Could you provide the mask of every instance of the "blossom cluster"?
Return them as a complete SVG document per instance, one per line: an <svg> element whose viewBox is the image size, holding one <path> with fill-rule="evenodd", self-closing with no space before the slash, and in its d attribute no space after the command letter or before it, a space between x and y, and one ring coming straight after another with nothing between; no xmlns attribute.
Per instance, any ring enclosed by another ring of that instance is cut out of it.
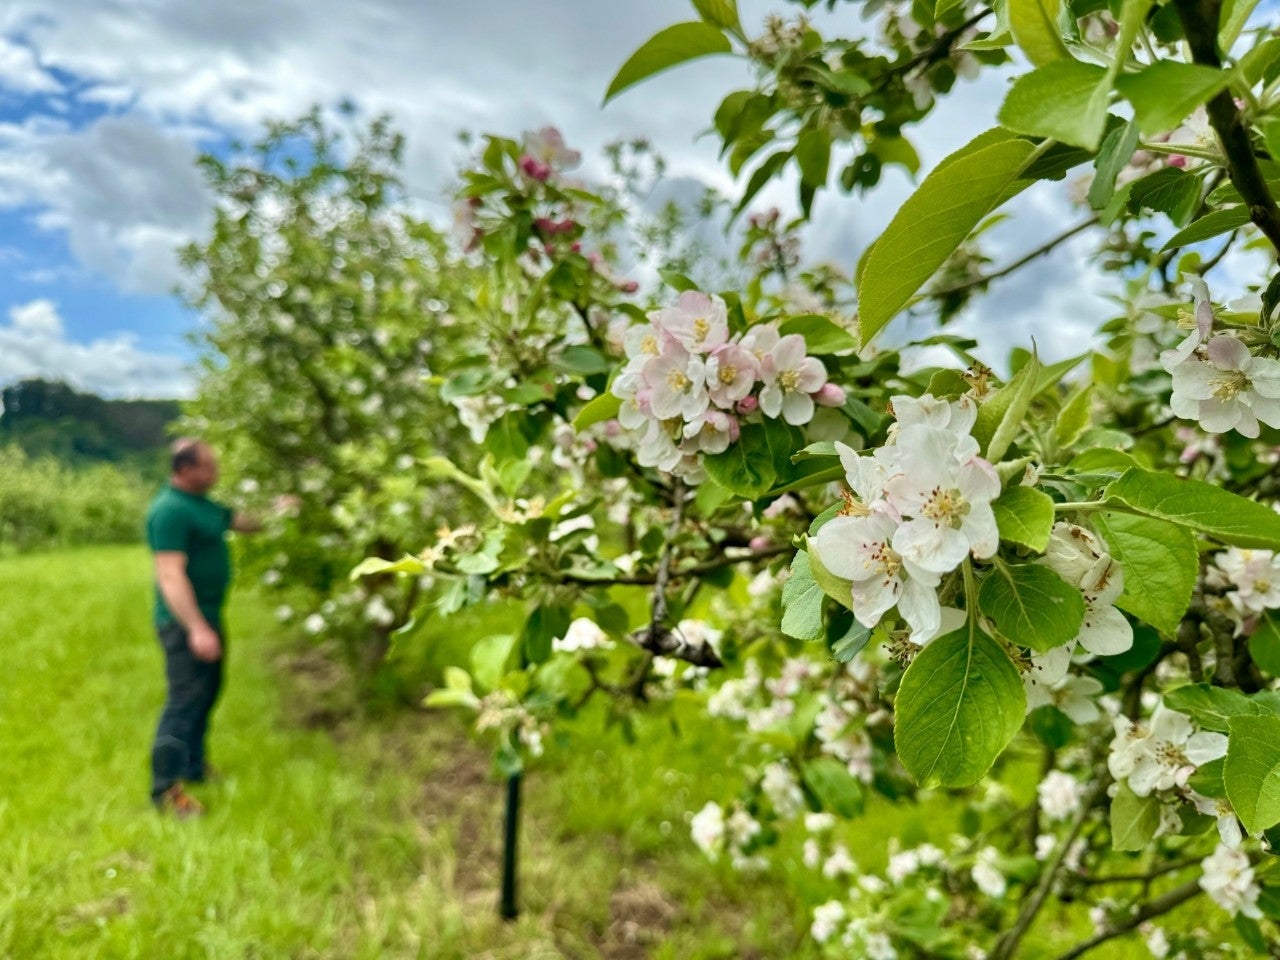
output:
<svg viewBox="0 0 1280 960"><path fill-rule="evenodd" d="M851 582L852 608L859 623L873 628L894 605L911 629L911 639L920 645L937 636L943 627L943 612L937 592L942 576L957 568L968 555L983 559L994 556L1000 540L991 502L1000 493L1001 483L992 465L982 458L971 432L977 416L977 404L967 396L951 402L928 394L921 397L895 396L891 402L896 421L886 445L865 456L838 442L836 446L852 493L840 514L823 525L810 544L825 569Z"/></svg>
<svg viewBox="0 0 1280 960"><path fill-rule="evenodd" d="M809 423L817 405L840 406L846 401L843 390L829 382L823 362L808 355L805 340L798 334L781 335L776 323L757 324L741 335L731 335L726 305L719 297L686 290L673 306L648 313L648 323L632 326L622 337L628 361L610 389L622 402L617 422L636 435L635 447L640 464L697 480L701 477L699 454L720 454L739 438L742 418L757 413L795 425Z"/></svg>
<svg viewBox="0 0 1280 960"><path fill-rule="evenodd" d="M1171 410L1180 418L1197 421L1200 427L1210 433L1223 433L1233 430L1248 438L1259 437L1260 423L1280 428L1280 360L1253 355L1245 342L1230 334L1211 335L1215 317L1207 287L1202 280L1192 280L1193 314L1185 319L1192 328L1187 337L1175 348L1160 355L1160 363L1172 378Z"/></svg>
<svg viewBox="0 0 1280 960"><path fill-rule="evenodd" d="M1217 555L1207 577L1208 582L1227 589L1226 597L1239 618L1254 617L1265 610L1280 608L1280 558L1272 551L1232 547Z"/></svg>

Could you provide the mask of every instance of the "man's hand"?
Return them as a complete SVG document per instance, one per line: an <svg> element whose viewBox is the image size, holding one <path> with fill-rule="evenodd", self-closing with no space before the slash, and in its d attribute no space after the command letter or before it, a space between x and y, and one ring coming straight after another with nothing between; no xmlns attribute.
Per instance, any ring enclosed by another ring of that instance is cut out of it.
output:
<svg viewBox="0 0 1280 960"><path fill-rule="evenodd" d="M217 632L207 624L202 624L190 628L188 635L188 645L195 657L201 661L214 662L222 658L222 646Z"/></svg>

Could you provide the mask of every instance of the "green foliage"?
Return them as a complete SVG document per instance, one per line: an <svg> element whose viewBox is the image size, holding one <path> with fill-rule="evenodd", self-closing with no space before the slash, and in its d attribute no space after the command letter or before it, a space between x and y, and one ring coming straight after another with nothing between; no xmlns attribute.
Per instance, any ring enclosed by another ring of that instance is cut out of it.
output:
<svg viewBox="0 0 1280 960"><path fill-rule="evenodd" d="M152 488L138 476L105 463L74 469L49 456L31 460L19 447L0 445L0 550L30 551L68 545L135 542L141 538L145 511Z"/></svg>
<svg viewBox="0 0 1280 960"><path fill-rule="evenodd" d="M730 52L732 46L719 27L703 22L694 21L671 26L661 31L639 48L622 66L610 84L605 96L606 103L621 92L656 73L687 61L712 54Z"/></svg>
<svg viewBox="0 0 1280 960"><path fill-rule="evenodd" d="M1106 488L1107 501L1121 504L1140 514L1170 522L1234 546L1276 550L1280 548L1280 515L1263 505L1204 482L1135 468L1131 468Z"/></svg>
<svg viewBox="0 0 1280 960"><path fill-rule="evenodd" d="M1032 487L1015 485L1005 490L992 504L1001 538L1005 540L1024 545L1036 551L1043 551L1047 545L1054 520L1053 501L1048 495Z"/></svg>
<svg viewBox="0 0 1280 960"><path fill-rule="evenodd" d="M1021 727L1025 713L1025 696L1020 676L1003 649L976 626L972 625L932 641L917 655L903 677L896 701L895 744L902 763L921 786L968 786L981 780Z"/></svg>
<svg viewBox="0 0 1280 960"><path fill-rule="evenodd" d="M1192 534L1186 529L1164 520L1116 513L1106 513L1098 516L1096 524L1112 555L1120 564L1124 572L1124 590L1116 604L1165 633L1172 634L1185 613L1199 573L1199 558Z"/></svg>
<svg viewBox="0 0 1280 960"><path fill-rule="evenodd" d="M1280 753L1276 750L1280 739L1280 716L1234 715L1228 721L1230 736L1224 771L1224 779L1227 796L1248 833L1259 833L1280 822Z"/></svg>
<svg viewBox="0 0 1280 960"><path fill-rule="evenodd" d="M1084 617L1085 607L1080 591L1067 584L1052 570L1038 564L998 565L983 582L979 594L979 602L984 615L990 618L999 632L1014 643L1039 651L1045 651L1068 642L1078 635Z"/></svg>

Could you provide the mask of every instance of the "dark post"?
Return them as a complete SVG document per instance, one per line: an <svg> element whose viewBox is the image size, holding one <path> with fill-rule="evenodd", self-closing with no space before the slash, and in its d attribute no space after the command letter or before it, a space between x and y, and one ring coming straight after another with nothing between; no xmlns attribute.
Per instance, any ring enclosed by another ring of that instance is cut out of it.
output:
<svg viewBox="0 0 1280 960"><path fill-rule="evenodd" d="M504 836L502 885L501 892L500 915L504 920L513 920L518 916L517 897L517 854L520 794L522 774L516 773L508 778Z"/></svg>

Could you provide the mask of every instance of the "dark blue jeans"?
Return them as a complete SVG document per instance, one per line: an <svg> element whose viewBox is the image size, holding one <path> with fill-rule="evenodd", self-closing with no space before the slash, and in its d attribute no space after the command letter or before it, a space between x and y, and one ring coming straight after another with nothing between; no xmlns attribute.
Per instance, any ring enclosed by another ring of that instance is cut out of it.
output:
<svg viewBox="0 0 1280 960"><path fill-rule="evenodd" d="M205 743L209 718L221 688L226 650L224 632L218 627L219 636L223 643L223 658L215 662L198 660L189 649L187 631L179 624L173 623L158 628L159 639L164 652L167 687L167 697L159 722L152 751L152 800L156 801L177 781L201 781L205 774Z"/></svg>

